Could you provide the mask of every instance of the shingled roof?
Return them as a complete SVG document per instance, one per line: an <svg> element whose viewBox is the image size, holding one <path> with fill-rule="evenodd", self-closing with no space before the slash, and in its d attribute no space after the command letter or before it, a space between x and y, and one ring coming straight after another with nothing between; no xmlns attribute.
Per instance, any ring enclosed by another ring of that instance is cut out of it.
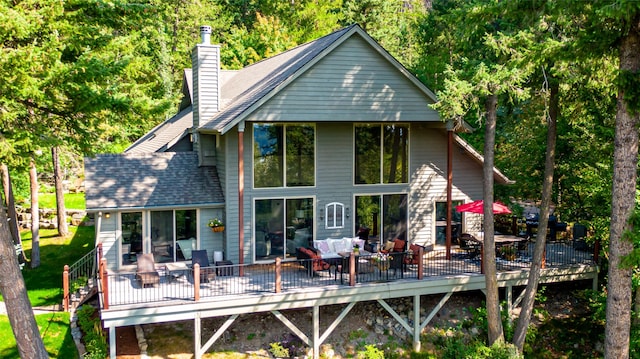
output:
<svg viewBox="0 0 640 359"><path fill-rule="evenodd" d="M224 203L224 198L215 167L198 167L197 152L167 152L165 153L136 153L99 155L93 158L85 158L86 195L86 205L88 210L93 211L111 209L124 209L158 207L201 206L212 206Z"/></svg>

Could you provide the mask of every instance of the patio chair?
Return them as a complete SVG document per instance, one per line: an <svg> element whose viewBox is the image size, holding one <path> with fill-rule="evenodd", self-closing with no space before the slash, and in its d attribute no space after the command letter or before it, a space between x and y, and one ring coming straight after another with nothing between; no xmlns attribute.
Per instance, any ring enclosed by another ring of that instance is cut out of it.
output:
<svg viewBox="0 0 640 359"><path fill-rule="evenodd" d="M153 254L148 253L144 254L137 254L137 265L136 278L140 283L142 287L146 287L148 285L154 286L159 283L160 279L159 274L155 268L155 264Z"/></svg>
<svg viewBox="0 0 640 359"><path fill-rule="evenodd" d="M181 239L176 241L180 252L181 253L184 260L191 260L192 256L192 251L196 249L195 248L196 242L194 238L191 238L187 239Z"/></svg>
<svg viewBox="0 0 640 359"><path fill-rule="evenodd" d="M305 268L309 276L313 276L317 274L317 272L325 270L330 270L331 264L323 260L319 254L311 248L301 247L296 248L297 254L297 258L300 262Z"/></svg>
<svg viewBox="0 0 640 359"><path fill-rule="evenodd" d="M461 234L459 239L460 241L460 249L464 250L467 254L468 258L473 258L480 254L480 244L476 241L475 241L473 235L466 233Z"/></svg>
<svg viewBox="0 0 640 359"><path fill-rule="evenodd" d="M208 259L208 255L206 250L193 250L191 254L192 254L192 265L198 264L200 267L200 281L205 283L215 278L215 271L213 267L212 268Z"/></svg>

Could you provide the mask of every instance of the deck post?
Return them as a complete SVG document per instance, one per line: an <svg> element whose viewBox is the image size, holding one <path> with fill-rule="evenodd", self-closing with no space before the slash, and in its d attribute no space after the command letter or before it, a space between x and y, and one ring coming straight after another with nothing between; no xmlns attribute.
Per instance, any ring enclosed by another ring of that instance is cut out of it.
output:
<svg viewBox="0 0 640 359"><path fill-rule="evenodd" d="M424 276L424 248L420 246L419 250L418 251L419 264L418 265L418 280L422 280Z"/></svg>
<svg viewBox="0 0 640 359"><path fill-rule="evenodd" d="M197 303L200 299L200 266L197 262L193 265L194 277L194 299Z"/></svg>
<svg viewBox="0 0 640 359"><path fill-rule="evenodd" d="M414 352L418 352L421 350L420 331L421 333L420 312L420 294L414 295L413 316L413 348Z"/></svg>
<svg viewBox="0 0 640 359"><path fill-rule="evenodd" d="M282 289L282 259L278 256L275 260L275 277L276 275L275 282L275 292L277 293L281 293Z"/></svg>
<svg viewBox="0 0 640 359"><path fill-rule="evenodd" d="M599 260L600 241L600 240L599 239L595 241L594 247L594 251L593 256L594 254L594 260L595 264L598 264Z"/></svg>
<svg viewBox="0 0 640 359"><path fill-rule="evenodd" d="M484 244L481 244L480 247L480 266L481 272L479 273L483 274L485 273L484 270Z"/></svg>
<svg viewBox="0 0 640 359"><path fill-rule="evenodd" d="M511 285L507 285L505 289L505 292L508 317L507 319L509 323L512 323L511 315L514 308L513 305L513 286Z"/></svg>
<svg viewBox="0 0 640 359"><path fill-rule="evenodd" d="M103 297L103 308L108 311L109 308L109 291L108 284L107 263L107 259L103 257L100 261L100 266L99 270L102 287Z"/></svg>
<svg viewBox="0 0 640 359"><path fill-rule="evenodd" d="M202 357L201 352L201 317L199 312L197 312L194 319L194 345L195 349L194 353L195 353L194 357L195 359L199 359Z"/></svg>
<svg viewBox="0 0 640 359"><path fill-rule="evenodd" d="M350 274L349 282L349 286L355 286L356 281L355 278L356 273L355 264L356 263L355 258L355 254L351 251L349 258L349 276Z"/></svg>
<svg viewBox="0 0 640 359"><path fill-rule="evenodd" d="M63 307L65 312L68 312L69 308L69 266L65 264L63 272Z"/></svg>
<svg viewBox="0 0 640 359"><path fill-rule="evenodd" d="M116 327L111 326L113 327L109 327L109 348L110 353L109 354L111 359L116 359L117 357L116 352L117 354L116 347Z"/></svg>
<svg viewBox="0 0 640 359"><path fill-rule="evenodd" d="M319 359L320 343L320 333L319 335L320 328L319 319L320 321L319 314L320 309L317 304L313 306L313 340L312 338L313 344L313 359Z"/></svg>

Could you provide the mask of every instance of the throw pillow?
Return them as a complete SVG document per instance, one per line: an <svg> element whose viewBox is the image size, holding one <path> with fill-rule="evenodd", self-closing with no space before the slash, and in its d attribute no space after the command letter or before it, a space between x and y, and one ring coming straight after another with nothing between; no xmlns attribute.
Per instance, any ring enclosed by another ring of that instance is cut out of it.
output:
<svg viewBox="0 0 640 359"><path fill-rule="evenodd" d="M384 250L386 251L390 251L393 250L394 246L394 242L392 241L387 241L384 246Z"/></svg>
<svg viewBox="0 0 640 359"><path fill-rule="evenodd" d="M326 254L331 253L331 251L329 247L329 243L325 240L314 240L314 247L319 250L321 254Z"/></svg>

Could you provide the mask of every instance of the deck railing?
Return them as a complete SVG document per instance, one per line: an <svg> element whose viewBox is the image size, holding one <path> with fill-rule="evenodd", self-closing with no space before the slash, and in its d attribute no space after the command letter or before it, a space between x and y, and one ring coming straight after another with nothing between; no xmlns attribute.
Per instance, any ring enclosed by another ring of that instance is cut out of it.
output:
<svg viewBox="0 0 640 359"><path fill-rule="evenodd" d="M98 262L102 255L102 244L100 244L80 259L71 265L65 265L63 271L63 308L67 312L72 303L76 303L82 300L88 294L97 289L98 281Z"/></svg>
<svg viewBox="0 0 640 359"><path fill-rule="evenodd" d="M189 268L176 272L170 272L161 264L157 264L160 279L158 285L142 287L134 272L122 273L111 273L103 272L102 281L103 308L107 309L111 306L130 305L178 300L183 301L197 301L206 298L255 294L288 292L313 288L335 286L352 286L361 283L372 283L403 280L420 280L427 277L482 274L481 254L453 251L451 260L447 260L445 250L434 250L423 253L393 253L387 258L382 258L377 254L363 254L329 260L330 268L318 268L312 264L316 259L302 259L294 261L283 261L279 259L269 264L237 265L216 266L205 268ZM594 264L594 253L576 250L569 242L553 242L546 245L546 267L559 267L583 264ZM518 249L515 257L497 256L496 264L498 271L522 270L529 268L533 254L533 242ZM215 272L213 279L200 275L201 272ZM422 260L412 261L416 256Z"/></svg>

